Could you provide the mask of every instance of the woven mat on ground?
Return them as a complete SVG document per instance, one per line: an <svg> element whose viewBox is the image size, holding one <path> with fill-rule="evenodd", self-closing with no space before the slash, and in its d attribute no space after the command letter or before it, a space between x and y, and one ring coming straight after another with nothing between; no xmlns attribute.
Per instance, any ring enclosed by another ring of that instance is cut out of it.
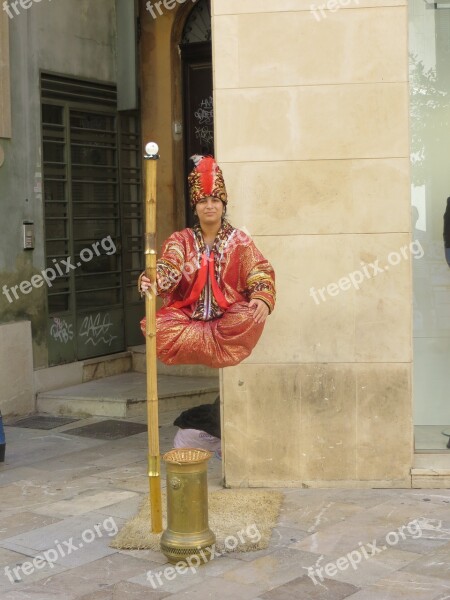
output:
<svg viewBox="0 0 450 600"><path fill-rule="evenodd" d="M209 519L209 526L216 536L216 550L222 553L227 551L246 552L267 548L270 540L272 529L276 524L284 494L277 491L272 491L244 489L224 489L209 493L208 509ZM112 541L110 547L118 549L143 549L160 550L160 540L161 534L152 533L148 495L141 504L137 515L127 522ZM162 489L163 528L166 528L166 492ZM233 548L236 543L229 535L239 540L237 546Z"/></svg>

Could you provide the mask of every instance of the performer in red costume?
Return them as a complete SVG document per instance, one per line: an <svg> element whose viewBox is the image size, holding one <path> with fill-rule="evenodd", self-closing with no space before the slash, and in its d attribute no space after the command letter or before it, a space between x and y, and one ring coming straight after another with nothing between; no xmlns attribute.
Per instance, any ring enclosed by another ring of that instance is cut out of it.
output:
<svg viewBox="0 0 450 600"><path fill-rule="evenodd" d="M157 353L160 360L168 365L181 364L201 364L216 368L236 365L249 356L261 336L267 316L273 311L275 303L275 278L273 269L246 233L231 226L226 217L227 194L222 173L214 158L196 155L192 158L196 166L188 177L191 206L199 222L194 226L172 234L164 243L161 257L157 262L157 277L155 293L165 299L164 307L157 312ZM150 293L150 280L142 273L137 284L141 294ZM141 328L145 337L145 317L141 322Z"/></svg>

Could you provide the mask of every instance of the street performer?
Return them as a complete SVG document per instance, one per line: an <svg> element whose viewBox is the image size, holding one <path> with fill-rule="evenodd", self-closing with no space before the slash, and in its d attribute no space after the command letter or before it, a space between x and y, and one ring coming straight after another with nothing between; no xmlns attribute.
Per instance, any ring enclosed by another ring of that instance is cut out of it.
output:
<svg viewBox="0 0 450 600"><path fill-rule="evenodd" d="M249 356L261 336L267 316L273 311L275 303L275 275L272 267L245 232L235 228L226 220L227 194L222 172L212 156L193 155L195 167L188 177L190 201L197 222L194 226L172 234L165 242L156 269L156 288L150 291L151 283L144 273L139 276L138 287L141 295L153 292L165 299L164 306L156 314L158 358L166 364L200 364L216 368L236 365ZM145 337L145 317L141 322L141 329Z"/></svg>

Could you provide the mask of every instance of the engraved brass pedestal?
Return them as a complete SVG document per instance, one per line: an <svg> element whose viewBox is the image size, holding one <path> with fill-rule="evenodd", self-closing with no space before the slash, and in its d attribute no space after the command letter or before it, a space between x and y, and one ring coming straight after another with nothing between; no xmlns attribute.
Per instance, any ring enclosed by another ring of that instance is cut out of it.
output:
<svg viewBox="0 0 450 600"><path fill-rule="evenodd" d="M209 528L208 517L207 462L214 454L206 450L190 448L178 448L166 453L162 458L166 462L167 482L167 528L163 533L161 539L161 550L172 564L182 561L188 562L188 558L195 555L199 557L201 563L210 559L211 547L216 541L215 535Z"/></svg>

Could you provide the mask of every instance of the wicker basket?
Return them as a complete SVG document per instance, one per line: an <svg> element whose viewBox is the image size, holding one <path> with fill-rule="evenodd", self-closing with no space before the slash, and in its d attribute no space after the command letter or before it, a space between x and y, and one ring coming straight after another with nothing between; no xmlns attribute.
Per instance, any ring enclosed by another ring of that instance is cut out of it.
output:
<svg viewBox="0 0 450 600"><path fill-rule="evenodd" d="M178 449L173 449L162 456L163 460L174 464L193 464L202 462L211 458L214 454L211 452L203 449L195 448L176 448Z"/></svg>

